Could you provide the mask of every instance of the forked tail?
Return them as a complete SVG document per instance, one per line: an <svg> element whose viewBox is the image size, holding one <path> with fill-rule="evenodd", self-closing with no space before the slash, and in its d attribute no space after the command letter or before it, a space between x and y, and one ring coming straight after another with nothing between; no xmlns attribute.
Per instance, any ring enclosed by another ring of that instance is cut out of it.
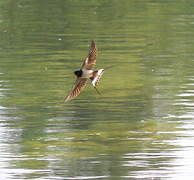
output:
<svg viewBox="0 0 194 180"><path fill-rule="evenodd" d="M94 77L90 78L92 82L93 87L94 86L97 86L100 79L104 72L104 69L100 69L98 70L93 72L93 76Z"/></svg>

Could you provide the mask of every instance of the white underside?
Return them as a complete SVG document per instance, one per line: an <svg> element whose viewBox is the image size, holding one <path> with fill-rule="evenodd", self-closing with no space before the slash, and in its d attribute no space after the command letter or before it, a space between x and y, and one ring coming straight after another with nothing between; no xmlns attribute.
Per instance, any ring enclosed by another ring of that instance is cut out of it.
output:
<svg viewBox="0 0 194 180"><path fill-rule="evenodd" d="M83 70L83 72L82 77L85 78L90 78L93 72L93 70Z"/></svg>

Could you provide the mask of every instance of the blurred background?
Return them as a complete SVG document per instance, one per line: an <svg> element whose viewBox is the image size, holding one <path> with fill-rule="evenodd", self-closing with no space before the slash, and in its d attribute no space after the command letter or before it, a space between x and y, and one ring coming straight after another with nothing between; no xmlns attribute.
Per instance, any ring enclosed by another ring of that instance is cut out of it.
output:
<svg viewBox="0 0 194 180"><path fill-rule="evenodd" d="M63 180L100 179L106 180L135 179L193 179L194 160L194 30L194 1L190 0L127 0L81 0L1 0L0 5L0 175L2 180L15 179L59 179ZM104 68L105 72L98 88L103 96L99 96L89 84L77 99L64 104L64 98L69 92L76 78L72 72L79 68L87 54L91 40L95 40L98 48L97 68Z"/></svg>

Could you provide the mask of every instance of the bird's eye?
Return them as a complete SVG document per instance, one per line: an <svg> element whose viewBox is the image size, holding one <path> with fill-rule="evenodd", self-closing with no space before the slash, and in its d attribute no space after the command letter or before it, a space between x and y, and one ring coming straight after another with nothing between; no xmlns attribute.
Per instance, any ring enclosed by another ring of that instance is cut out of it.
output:
<svg viewBox="0 0 194 180"><path fill-rule="evenodd" d="M81 74L80 70L76 70L75 72L74 70L74 74L78 76L80 76L80 72Z"/></svg>

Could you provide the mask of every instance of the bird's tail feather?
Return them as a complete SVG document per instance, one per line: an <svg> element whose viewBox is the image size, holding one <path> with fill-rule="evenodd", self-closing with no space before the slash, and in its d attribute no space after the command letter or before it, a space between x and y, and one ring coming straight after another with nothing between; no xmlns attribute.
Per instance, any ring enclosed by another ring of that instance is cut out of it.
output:
<svg viewBox="0 0 194 180"><path fill-rule="evenodd" d="M93 86L96 91L99 95L102 95L99 91L96 86Z"/></svg>

